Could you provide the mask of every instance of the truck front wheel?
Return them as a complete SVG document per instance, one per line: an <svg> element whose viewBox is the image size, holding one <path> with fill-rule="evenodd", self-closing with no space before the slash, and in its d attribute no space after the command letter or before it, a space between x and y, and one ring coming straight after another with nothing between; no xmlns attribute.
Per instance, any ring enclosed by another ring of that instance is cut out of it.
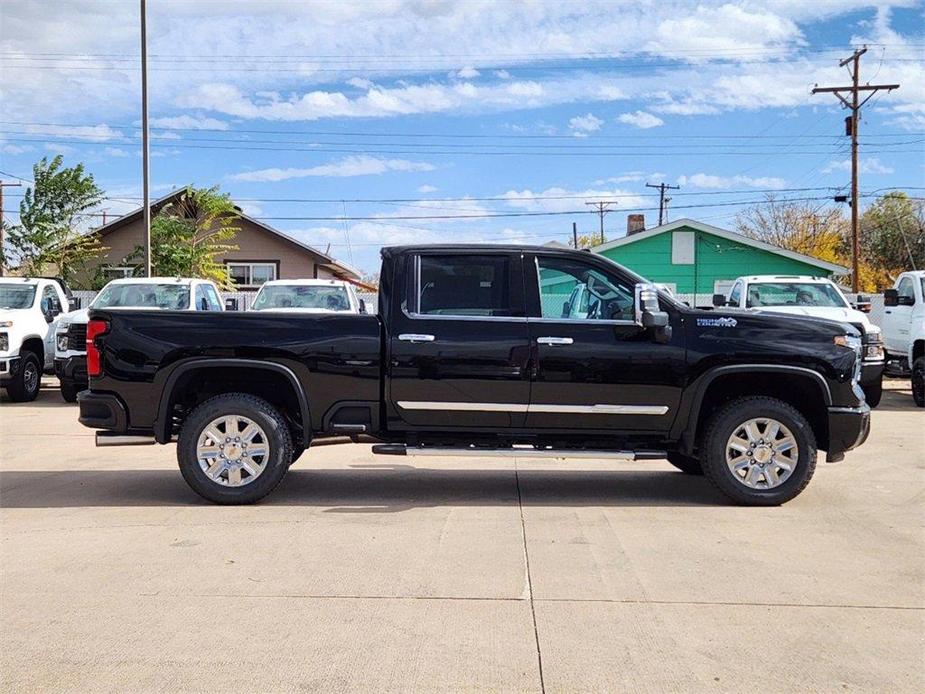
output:
<svg viewBox="0 0 925 694"><path fill-rule="evenodd" d="M32 352L27 351L22 353L18 370L6 387L9 398L14 402L31 402L37 398L39 391L42 371L38 356Z"/></svg>
<svg viewBox="0 0 925 694"><path fill-rule="evenodd" d="M866 403L872 408L876 408L879 404L882 398L882 380L878 380L877 382L862 386L865 396Z"/></svg>
<svg viewBox="0 0 925 694"><path fill-rule="evenodd" d="M799 495L812 478L816 463L816 441L811 427L805 417L791 405L778 399L760 396L750 396L736 399L726 404L714 414L707 425L701 447L701 461L706 475L721 491L738 504L754 506L772 506L784 503Z"/></svg>
<svg viewBox="0 0 925 694"><path fill-rule="evenodd" d="M198 495L217 504L251 504L263 498L277 487L288 469L292 454L291 434L282 414L265 400L245 393L231 393L213 397L196 407L183 424L177 447L178 464L185 480Z"/></svg>
<svg viewBox="0 0 925 694"><path fill-rule="evenodd" d="M915 405L919 407L925 407L925 357L918 357L913 361L911 378L912 384L912 392Z"/></svg>

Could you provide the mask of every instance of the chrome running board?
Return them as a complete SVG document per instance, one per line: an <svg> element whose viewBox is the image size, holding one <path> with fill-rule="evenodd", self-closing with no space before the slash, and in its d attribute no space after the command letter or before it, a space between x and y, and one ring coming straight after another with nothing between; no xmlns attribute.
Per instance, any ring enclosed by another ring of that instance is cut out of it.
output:
<svg viewBox="0 0 925 694"><path fill-rule="evenodd" d="M501 448L472 447L420 446L407 446L400 444L382 444L372 446L372 453L381 455L418 456L475 457L489 457L551 459L602 459L621 460L660 459L665 457L665 451L641 451L594 449L537 449L531 446L517 446Z"/></svg>

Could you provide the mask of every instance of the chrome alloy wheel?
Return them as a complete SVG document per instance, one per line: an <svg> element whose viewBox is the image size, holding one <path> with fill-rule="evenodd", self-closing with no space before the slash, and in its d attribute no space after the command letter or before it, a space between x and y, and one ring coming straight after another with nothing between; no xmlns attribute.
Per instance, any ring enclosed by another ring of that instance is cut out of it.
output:
<svg viewBox="0 0 925 694"><path fill-rule="evenodd" d="M247 417L240 415L227 415L214 420L201 432L197 444L197 459L200 467L210 480L220 485L235 487L247 485L262 474L269 459L270 449L267 435L257 423Z"/></svg>
<svg viewBox="0 0 925 694"><path fill-rule="evenodd" d="M726 445L726 465L737 481L750 488L761 490L776 488L785 482L792 474L798 462L799 451L795 437L789 429L780 422L772 418L760 417L748 420L737 427L729 438Z"/></svg>

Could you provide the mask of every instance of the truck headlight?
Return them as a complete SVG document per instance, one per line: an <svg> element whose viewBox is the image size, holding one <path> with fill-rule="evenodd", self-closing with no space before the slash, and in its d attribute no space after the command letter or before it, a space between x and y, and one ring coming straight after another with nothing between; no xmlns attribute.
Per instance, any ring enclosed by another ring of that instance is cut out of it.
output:
<svg viewBox="0 0 925 694"><path fill-rule="evenodd" d="M8 333L2 332L0 335L0 351L4 351L4 352L9 350L9 338Z"/></svg>
<svg viewBox="0 0 925 694"><path fill-rule="evenodd" d="M68 336L66 332L58 332L56 338L56 344L58 350L64 352L68 350Z"/></svg>
<svg viewBox="0 0 925 694"><path fill-rule="evenodd" d="M838 335L833 338L834 343L839 346L845 347L851 349L860 355L861 351L861 338L857 336L847 335Z"/></svg>
<svg viewBox="0 0 925 694"><path fill-rule="evenodd" d="M882 331L872 329L867 332L867 343L865 347L864 359L879 360L884 359L885 355L882 336Z"/></svg>

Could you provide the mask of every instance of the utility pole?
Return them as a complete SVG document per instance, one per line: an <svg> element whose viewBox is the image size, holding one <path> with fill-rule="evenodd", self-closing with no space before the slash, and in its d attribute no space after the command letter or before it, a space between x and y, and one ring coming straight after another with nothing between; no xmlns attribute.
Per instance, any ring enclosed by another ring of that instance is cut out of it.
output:
<svg viewBox="0 0 925 694"><path fill-rule="evenodd" d="M596 208L596 212L599 214L600 220L600 241L603 245L605 241L604 232L604 216L610 211L610 206L615 203L603 201L599 201L595 202L585 202L585 204Z"/></svg>
<svg viewBox="0 0 925 694"><path fill-rule="evenodd" d="M672 186L663 182L658 184L652 184L646 183L646 187L654 188L660 190L659 217L659 226L661 226L667 215L667 203L672 199L666 196L666 191L673 189L680 189L679 185Z"/></svg>
<svg viewBox="0 0 925 694"><path fill-rule="evenodd" d="M5 264L5 257L4 245L5 241L4 236L3 196L3 187L20 187L22 183L6 183L0 180L0 277L4 276Z"/></svg>
<svg viewBox="0 0 925 694"><path fill-rule="evenodd" d="M578 250L577 222L573 222L573 245L574 249Z"/></svg>
<svg viewBox="0 0 925 694"><path fill-rule="evenodd" d="M856 293L859 289L859 198L858 185L859 181L858 144L859 125L861 108L877 91L884 90L889 91L899 88L899 84L864 85L860 87L859 80L860 57L868 50L864 47L839 63L840 67L852 66L848 68L852 78L852 85L839 87L814 87L811 94L832 93L841 101L843 106L851 111L851 115L846 119L847 134L852 138L851 147L851 201L852 253L852 291ZM869 92L864 99L860 100L860 92Z"/></svg>
<svg viewBox="0 0 925 694"><path fill-rule="evenodd" d="M149 138L148 115L147 64L146 29L146 0L140 0L141 54L142 128L143 192L143 230L144 242L145 276L149 278L152 274L151 245L151 216L149 190Z"/></svg>

